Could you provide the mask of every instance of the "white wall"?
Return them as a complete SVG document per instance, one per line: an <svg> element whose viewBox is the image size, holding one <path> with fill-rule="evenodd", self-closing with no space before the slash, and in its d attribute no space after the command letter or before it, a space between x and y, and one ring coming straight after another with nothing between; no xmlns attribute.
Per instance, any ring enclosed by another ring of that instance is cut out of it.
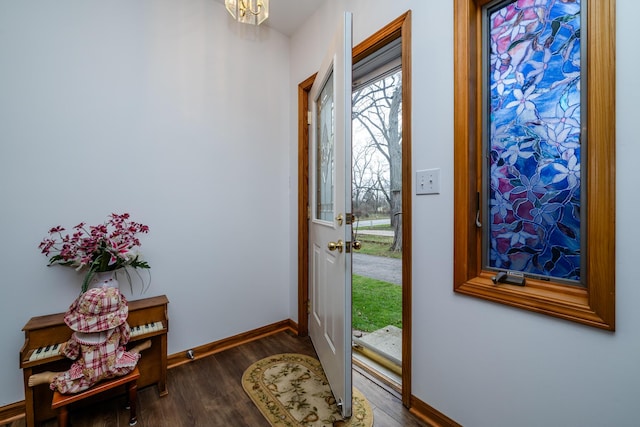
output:
<svg viewBox="0 0 640 427"><path fill-rule="evenodd" d="M452 290L453 214L453 2L414 0L337 0L328 2L293 37L291 43L291 104L295 105L295 86L313 73L319 63L342 9L354 12L354 43L358 43L409 9L413 12L413 81L413 170L437 167L442 169L440 195L414 197L413 220L413 395L466 426L637 426L640 420L637 408L640 392L640 290L634 265L637 261L640 236L636 213L640 211L640 203L636 197L638 178L636 170L640 152L636 134L640 92L636 71L640 66L640 58L637 53L638 33L635 28L640 5L632 0L617 0L617 278L617 332L611 333L455 294ZM292 170L297 149L294 128L290 129ZM290 214L294 219L296 203L293 199ZM291 294L295 296L295 283L291 281ZM291 123L295 122L295 112L291 110Z"/></svg>
<svg viewBox="0 0 640 427"><path fill-rule="evenodd" d="M130 299L166 294L170 301L169 354L289 318L288 250L289 156L288 138L289 38L262 26L254 35L231 22L222 4L209 0L83 0L45 1L23 0L0 2L0 252L0 379L0 407L23 399L23 382L17 356L24 339L21 327L33 316L65 311L79 292L80 277L64 267L47 268L37 246L50 227L59 224L71 227L80 222L101 223L110 212L130 212L135 220L151 226L141 248L152 267L152 285L145 295L123 288Z"/></svg>

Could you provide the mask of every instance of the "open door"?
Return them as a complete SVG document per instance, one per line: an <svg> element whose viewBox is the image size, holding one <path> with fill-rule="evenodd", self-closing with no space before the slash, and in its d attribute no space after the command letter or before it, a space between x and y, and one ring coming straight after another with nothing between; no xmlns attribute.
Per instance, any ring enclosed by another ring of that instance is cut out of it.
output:
<svg viewBox="0 0 640 427"><path fill-rule="evenodd" d="M346 11L331 45L323 60L309 95L310 123L310 158L309 261L309 334L313 343L343 417L350 417L352 409L351 313L351 128L352 32L352 14Z"/></svg>

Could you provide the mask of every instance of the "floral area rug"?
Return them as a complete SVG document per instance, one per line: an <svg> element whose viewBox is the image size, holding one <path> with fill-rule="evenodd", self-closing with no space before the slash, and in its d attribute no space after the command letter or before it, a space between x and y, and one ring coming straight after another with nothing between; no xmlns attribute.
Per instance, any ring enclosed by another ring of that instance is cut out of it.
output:
<svg viewBox="0 0 640 427"><path fill-rule="evenodd" d="M321 365L317 359L301 354L279 354L261 360L251 365L243 374L242 383L244 389L272 426L311 426L316 427L327 426L369 427L373 426L373 413L368 401L355 387L353 391L353 404L352 417L346 420L342 418Z"/></svg>

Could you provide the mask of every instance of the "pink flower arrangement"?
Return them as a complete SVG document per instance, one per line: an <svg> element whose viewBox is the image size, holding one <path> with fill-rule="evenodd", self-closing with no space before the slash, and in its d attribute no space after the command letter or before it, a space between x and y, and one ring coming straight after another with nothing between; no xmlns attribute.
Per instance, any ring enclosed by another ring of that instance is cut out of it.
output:
<svg viewBox="0 0 640 427"><path fill-rule="evenodd" d="M73 227L73 233L63 235L64 228L60 225L49 229L49 237L43 239L39 246L43 254L49 257L49 266L56 265L68 266L80 270L87 269L82 285L82 292L85 292L96 273L116 270L126 267L150 269L149 263L142 260L136 249L142 244L136 235L148 233L149 227L143 224L131 221L128 213L119 214L113 213L104 224L93 226L88 226L83 222ZM131 279L127 270L124 270L131 285Z"/></svg>

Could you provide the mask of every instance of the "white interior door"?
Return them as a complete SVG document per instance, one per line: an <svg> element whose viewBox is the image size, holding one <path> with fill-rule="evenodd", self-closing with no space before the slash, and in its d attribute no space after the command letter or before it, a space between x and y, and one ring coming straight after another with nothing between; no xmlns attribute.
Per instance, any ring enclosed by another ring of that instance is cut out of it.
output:
<svg viewBox="0 0 640 427"><path fill-rule="evenodd" d="M352 15L346 11L325 57L310 92L311 129L310 162L310 196L309 255L310 312L309 323L309 333L334 395L344 417L350 417L352 408L351 319L351 132Z"/></svg>

